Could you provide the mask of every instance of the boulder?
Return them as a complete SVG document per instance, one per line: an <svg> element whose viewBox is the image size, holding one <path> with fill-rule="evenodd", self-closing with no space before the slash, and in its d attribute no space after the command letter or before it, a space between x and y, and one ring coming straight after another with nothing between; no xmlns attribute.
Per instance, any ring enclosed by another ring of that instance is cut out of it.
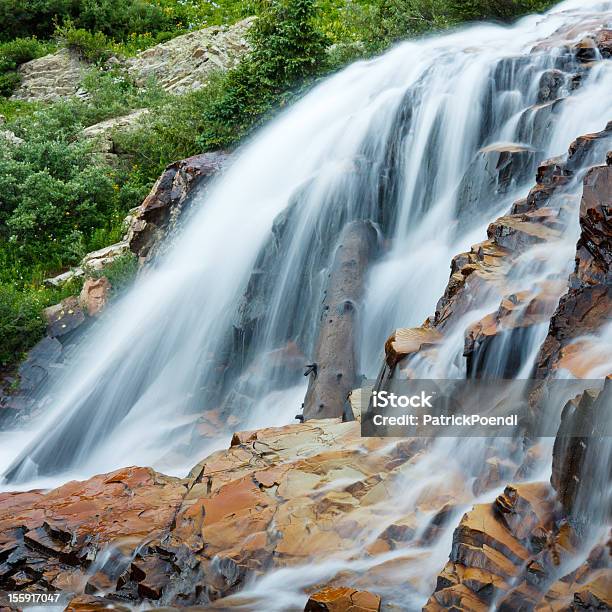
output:
<svg viewBox="0 0 612 612"><path fill-rule="evenodd" d="M96 140L96 145L95 150L103 155L108 162L115 163L117 156L121 154L121 150L116 147L114 137L117 132L128 132L137 128L142 119L151 112L147 109L137 109L125 115L109 119L90 126L83 130L82 137L87 139Z"/></svg>
<svg viewBox="0 0 612 612"><path fill-rule="evenodd" d="M47 332L50 337L57 338L66 336L75 330L85 322L85 315L80 300L73 296L63 300L58 304L44 309L43 316L47 324Z"/></svg>
<svg viewBox="0 0 612 612"><path fill-rule="evenodd" d="M74 52L66 49L62 49L54 53L22 64L18 70L21 77L21 83L11 96L11 100L22 100L30 102L48 102L71 96L78 92L84 72L88 69L88 65Z"/></svg>
<svg viewBox="0 0 612 612"><path fill-rule="evenodd" d="M91 317L98 315L105 307L110 297L111 285L107 277L103 276L96 279L90 279L86 280L81 291L78 302L80 307Z"/></svg>
<svg viewBox="0 0 612 612"><path fill-rule="evenodd" d="M141 263L149 261L160 246L160 242L176 225L178 218L191 202L191 198L196 187L201 187L228 163L229 155L223 152L214 152L194 156L171 164L165 170L141 205L131 214L130 225L127 232L126 240L130 249L139 259Z"/></svg>
<svg viewBox="0 0 612 612"><path fill-rule="evenodd" d="M367 591L361 591L348 587L328 587L317 592L310 596L303 612L380 612L381 598L378 596Z"/></svg>

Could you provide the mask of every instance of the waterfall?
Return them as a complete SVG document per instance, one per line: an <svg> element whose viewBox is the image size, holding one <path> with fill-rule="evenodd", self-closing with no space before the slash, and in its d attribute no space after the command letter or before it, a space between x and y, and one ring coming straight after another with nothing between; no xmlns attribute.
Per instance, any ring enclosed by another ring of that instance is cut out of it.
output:
<svg viewBox="0 0 612 612"><path fill-rule="evenodd" d="M486 226L528 190L539 161L563 153L576 135L603 129L608 119L612 77L611 61L591 70L576 90L570 78L576 62L553 35L568 24L602 21L612 5L608 2L570 0L544 16L529 16L511 27L483 25L396 46L380 57L356 63L322 82L239 150L231 166L213 183L172 248L90 331L62 373L44 390L48 407L28 431L10 433L15 444L0 451L0 470L7 474L11 486L42 486L138 463L173 472L189 467L206 451L225 445L232 429L290 423L306 392L299 366L307 363L314 348L326 277L339 233L350 220L369 220L377 228L382 254L371 266L360 321L360 368L364 375L375 376L385 339L394 328L417 325L431 313L446 284L450 258L484 237ZM568 276L577 235L577 220L538 266L515 272L519 280ZM464 330L458 325L435 372L446 377L465 374L458 365ZM475 309L460 322L465 326L498 306L495 296L478 296ZM208 414L229 425L211 436L199 435L199 419ZM552 93L543 93L542 82L555 70L563 75ZM550 37L553 49L538 50L537 45Z"/></svg>

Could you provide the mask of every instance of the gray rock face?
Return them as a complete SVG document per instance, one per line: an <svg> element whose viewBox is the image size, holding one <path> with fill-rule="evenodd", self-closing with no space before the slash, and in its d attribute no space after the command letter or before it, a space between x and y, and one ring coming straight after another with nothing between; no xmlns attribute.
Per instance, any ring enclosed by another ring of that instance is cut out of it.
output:
<svg viewBox="0 0 612 612"><path fill-rule="evenodd" d="M111 118L88 127L82 132L82 137L96 141L96 151L102 154L107 161L112 164L117 161L117 157L121 152L116 145L114 139L114 135L118 132L127 132L137 128L142 118L149 114L149 109L138 109L127 114L117 117Z"/></svg>
<svg viewBox="0 0 612 612"><path fill-rule="evenodd" d="M66 49L62 49L57 52L25 63L18 68L22 80L20 85L11 97L12 100L35 101L49 102L74 95L78 92L83 73L89 66L81 60L77 54Z"/></svg>
<svg viewBox="0 0 612 612"><path fill-rule="evenodd" d="M45 337L29 352L27 360L20 366L19 371L21 391L26 393L34 391L49 375L48 369L61 360L63 348L60 342L55 338Z"/></svg>
<svg viewBox="0 0 612 612"><path fill-rule="evenodd" d="M230 26L217 26L191 32L146 50L126 62L128 72L138 85L144 86L151 77L167 91L178 94L203 87L211 73L216 70L226 70L236 65L249 48L246 38L246 34L253 21L251 17Z"/></svg>
<svg viewBox="0 0 612 612"><path fill-rule="evenodd" d="M368 265L376 250L377 238L375 229L369 222L355 221L348 224L342 232L331 269L321 317L321 322L315 352L314 363L311 369L309 385L304 404L304 419L341 417L349 393L356 385L355 329Z"/></svg>
<svg viewBox="0 0 612 612"><path fill-rule="evenodd" d="M124 62L115 59L114 64L125 65L129 74L139 86L144 86L150 78L155 80L167 91L178 94L203 87L214 70L226 70L236 65L249 49L245 36L254 19L248 18L230 26L216 26L194 31L148 49ZM22 82L10 98L16 100L49 102L81 93L86 96L86 92L80 89L83 73L90 68L89 64L81 59L77 53L66 49L62 49L54 53L25 63L19 67Z"/></svg>

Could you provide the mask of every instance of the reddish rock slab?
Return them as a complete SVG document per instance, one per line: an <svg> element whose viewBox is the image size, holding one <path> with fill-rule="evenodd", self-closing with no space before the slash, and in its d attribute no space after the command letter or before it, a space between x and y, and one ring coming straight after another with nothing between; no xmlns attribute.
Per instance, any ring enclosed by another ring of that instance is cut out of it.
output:
<svg viewBox="0 0 612 612"><path fill-rule="evenodd" d="M361 591L348 587L328 587L311 595L304 609L304 612L380 612L381 598L378 596L367 591Z"/></svg>

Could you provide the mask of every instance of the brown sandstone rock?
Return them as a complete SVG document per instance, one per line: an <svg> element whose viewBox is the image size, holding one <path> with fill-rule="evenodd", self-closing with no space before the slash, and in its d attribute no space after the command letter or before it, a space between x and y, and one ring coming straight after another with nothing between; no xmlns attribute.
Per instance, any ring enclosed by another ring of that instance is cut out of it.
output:
<svg viewBox="0 0 612 612"><path fill-rule="evenodd" d="M89 279L85 281L79 297L79 306L86 311L89 316L96 316L103 310L109 300L111 287L110 283L107 277L103 276L97 279Z"/></svg>
<svg viewBox="0 0 612 612"><path fill-rule="evenodd" d="M379 612L381 603L380 597L369 592L365 591L361 591L348 587L328 587L311 595L305 607L304 612Z"/></svg>

